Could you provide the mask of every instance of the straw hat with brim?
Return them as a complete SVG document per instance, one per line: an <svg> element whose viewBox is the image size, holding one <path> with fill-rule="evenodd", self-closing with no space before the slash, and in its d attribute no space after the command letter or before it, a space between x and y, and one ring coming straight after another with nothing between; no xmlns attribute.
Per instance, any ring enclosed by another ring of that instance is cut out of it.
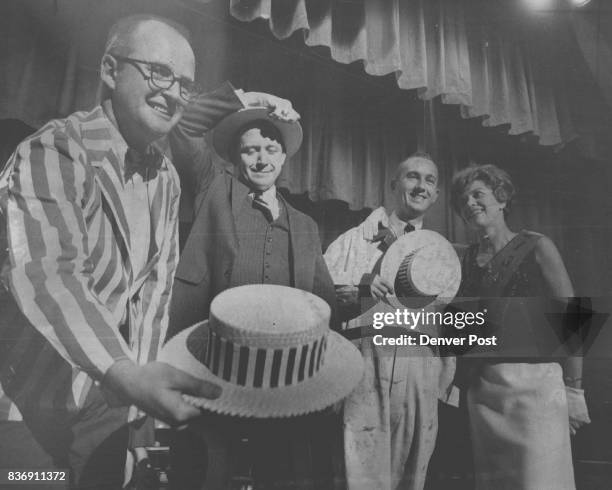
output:
<svg viewBox="0 0 612 490"><path fill-rule="evenodd" d="M160 360L176 367L196 377L216 383L222 387L222 395L214 400L184 395L185 400L195 406L223 414L259 418L296 416L324 409L347 396L361 379L363 372L363 363L360 353L351 343L329 328L330 309L326 302L312 294L288 287L271 285L246 285L224 291L212 301L209 320L193 326L173 337L162 349Z"/></svg>
<svg viewBox="0 0 612 490"><path fill-rule="evenodd" d="M387 301L396 308L431 308L445 306L454 298L458 290L461 279L461 267L459 259L453 247L446 239L436 232L428 230L419 230L403 235L390 246L383 258L381 265L381 276L394 286L395 295L387 297Z"/></svg>
<svg viewBox="0 0 612 490"><path fill-rule="evenodd" d="M297 152L301 145L303 136L302 132L302 128L299 122L284 122L269 116L270 109L257 107L258 108L248 108L242 109L227 116L215 127L213 134L213 145L217 154L225 160L230 161L231 150L230 146L233 142L237 132L248 124L258 120L264 120L276 127L282 136L286 152L288 158Z"/></svg>

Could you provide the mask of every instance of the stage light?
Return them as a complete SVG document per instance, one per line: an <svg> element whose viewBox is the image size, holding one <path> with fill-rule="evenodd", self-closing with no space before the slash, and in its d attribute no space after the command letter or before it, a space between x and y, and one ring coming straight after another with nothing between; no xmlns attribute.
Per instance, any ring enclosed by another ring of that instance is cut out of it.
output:
<svg viewBox="0 0 612 490"><path fill-rule="evenodd" d="M588 4L591 0L570 0L572 5L576 7L582 7Z"/></svg>

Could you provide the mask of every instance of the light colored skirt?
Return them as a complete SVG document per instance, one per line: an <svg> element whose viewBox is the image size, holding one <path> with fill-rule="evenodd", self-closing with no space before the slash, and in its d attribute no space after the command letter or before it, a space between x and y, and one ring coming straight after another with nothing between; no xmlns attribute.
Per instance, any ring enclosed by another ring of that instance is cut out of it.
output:
<svg viewBox="0 0 612 490"><path fill-rule="evenodd" d="M558 363L501 363L486 365L468 390L468 407L475 468L476 488L480 490L575 490L569 431L568 408L562 376L562 369Z"/></svg>

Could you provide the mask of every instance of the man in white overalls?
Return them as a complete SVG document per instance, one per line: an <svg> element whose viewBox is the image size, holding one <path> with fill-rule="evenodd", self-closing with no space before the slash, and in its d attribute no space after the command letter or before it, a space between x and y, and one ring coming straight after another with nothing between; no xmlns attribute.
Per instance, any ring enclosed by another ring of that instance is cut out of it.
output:
<svg viewBox="0 0 612 490"><path fill-rule="evenodd" d="M374 345L371 336L360 339L360 347L365 363L365 373L361 382L344 403L344 456L346 469L347 487L351 490L423 489L429 461L435 445L438 425L438 398L445 398L454 373L454 358L441 358L430 346L415 346L410 348L410 355L389 355L389 350ZM340 304L358 301L358 291L366 289L373 298L380 299L393 292L393 284L378 274L380 261L390 242L411 231L422 229L425 213L436 202L439 192L437 167L428 155L419 153L411 156L400 163L392 178L391 187L395 203L390 212L375 211L365 222L343 234L329 246L325 254L325 259L337 289ZM367 228L379 218L387 225L377 236L369 241Z"/></svg>

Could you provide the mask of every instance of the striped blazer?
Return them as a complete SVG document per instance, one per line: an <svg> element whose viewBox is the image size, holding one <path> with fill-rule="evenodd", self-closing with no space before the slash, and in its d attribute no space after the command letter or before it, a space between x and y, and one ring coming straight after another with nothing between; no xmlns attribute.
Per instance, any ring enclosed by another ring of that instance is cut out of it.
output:
<svg viewBox="0 0 612 490"><path fill-rule="evenodd" d="M0 381L4 392L20 410L79 410L93 382L99 381L114 362L126 358L142 364L154 359L166 334L169 300L178 253L178 210L180 187L177 173L168 159L160 155L161 164L150 184L151 247L145 268L135 277L131 264L132 251L127 219L117 191L124 185L123 165L114 147L111 135L112 126L100 106L91 111L75 113L64 120L53 120L19 145L0 179L0 204L6 218L9 256L1 278L13 298L0 314ZM5 395L0 401L0 419L14 419L18 414Z"/></svg>

